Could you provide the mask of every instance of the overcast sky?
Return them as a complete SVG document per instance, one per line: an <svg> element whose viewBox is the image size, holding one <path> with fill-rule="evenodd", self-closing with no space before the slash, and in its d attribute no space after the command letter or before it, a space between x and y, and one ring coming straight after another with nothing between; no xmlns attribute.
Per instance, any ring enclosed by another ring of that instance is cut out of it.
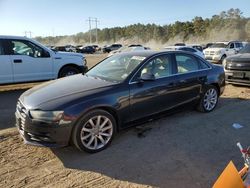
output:
<svg viewBox="0 0 250 188"><path fill-rule="evenodd" d="M100 28L122 26L138 23L155 23L161 25L172 23L176 21L190 21L196 16L200 16L204 18L209 18L213 15L218 14L222 11L226 11L231 8L238 8L243 12L243 16L250 17L250 0L184 0L104 0L32 0L0 0L0 35L19 35L23 36L25 31L31 31L33 37L37 36L68 35L88 31L89 26L87 21L88 17L96 18L100 21L97 26ZM91 27L95 27L95 23L93 22Z"/></svg>

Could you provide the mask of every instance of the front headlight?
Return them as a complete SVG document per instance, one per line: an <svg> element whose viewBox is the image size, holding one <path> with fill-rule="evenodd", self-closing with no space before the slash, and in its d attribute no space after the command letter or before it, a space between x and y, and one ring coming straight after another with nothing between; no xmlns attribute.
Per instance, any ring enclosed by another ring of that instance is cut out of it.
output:
<svg viewBox="0 0 250 188"><path fill-rule="evenodd" d="M84 66L87 65L87 61L85 57L83 60L83 64Z"/></svg>
<svg viewBox="0 0 250 188"><path fill-rule="evenodd" d="M226 60L225 58L222 62L223 67L225 68L226 66Z"/></svg>
<svg viewBox="0 0 250 188"><path fill-rule="evenodd" d="M37 120L46 121L51 121L55 122L60 121L63 117L63 111L46 111L34 110L30 110L30 115L33 119Z"/></svg>

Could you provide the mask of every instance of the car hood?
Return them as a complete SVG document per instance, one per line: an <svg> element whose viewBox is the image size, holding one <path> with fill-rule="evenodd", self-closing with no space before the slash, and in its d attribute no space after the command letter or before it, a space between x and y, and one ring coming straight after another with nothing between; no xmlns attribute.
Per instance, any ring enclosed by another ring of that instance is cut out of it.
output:
<svg viewBox="0 0 250 188"><path fill-rule="evenodd" d="M71 57L73 56L74 57L84 57L84 55L80 53L67 52L63 52L60 51L56 52L55 51L56 57Z"/></svg>
<svg viewBox="0 0 250 188"><path fill-rule="evenodd" d="M204 52L209 51L219 51L223 49L226 49L224 48L208 48L204 50Z"/></svg>
<svg viewBox="0 0 250 188"><path fill-rule="evenodd" d="M96 78L80 74L75 75L67 77L56 80L50 81L34 87L28 90L21 95L19 100L24 104L27 109L35 109L39 108L42 104L51 102L59 99L66 98L70 99L75 98L71 96L81 95L82 96L87 93L89 94L94 93L101 89L101 88L105 88L112 85L114 85L117 83L110 82Z"/></svg>
<svg viewBox="0 0 250 188"><path fill-rule="evenodd" d="M229 57L227 59L228 62L249 62L250 64L250 53L245 53L241 54L237 54Z"/></svg>

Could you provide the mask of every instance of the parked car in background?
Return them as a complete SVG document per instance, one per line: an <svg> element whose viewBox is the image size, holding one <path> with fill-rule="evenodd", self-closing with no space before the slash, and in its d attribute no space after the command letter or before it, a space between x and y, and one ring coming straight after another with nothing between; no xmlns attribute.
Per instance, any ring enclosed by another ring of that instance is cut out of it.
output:
<svg viewBox="0 0 250 188"><path fill-rule="evenodd" d="M114 50L117 50L123 46L120 44L111 44L113 45L106 46L102 48L103 52L104 53L108 53Z"/></svg>
<svg viewBox="0 0 250 188"><path fill-rule="evenodd" d="M225 58L232 55L236 54L243 46L242 42L238 41L233 41L229 42L217 42L213 44L213 45L208 48L204 50L205 55L205 59L214 63L222 63Z"/></svg>
<svg viewBox="0 0 250 188"><path fill-rule="evenodd" d="M100 51L101 49L102 48L97 45L91 45L94 47L95 51Z"/></svg>
<svg viewBox="0 0 250 188"><path fill-rule="evenodd" d="M205 58L204 53L199 50L196 49L188 46L168 46L163 49L165 50L180 50L190 52L195 54L203 58Z"/></svg>
<svg viewBox="0 0 250 188"><path fill-rule="evenodd" d="M67 52L66 47L64 46L55 46L51 48L54 52L55 51Z"/></svg>
<svg viewBox="0 0 250 188"><path fill-rule="evenodd" d="M66 51L69 52L76 52L76 47L72 45L66 45L65 48Z"/></svg>
<svg viewBox="0 0 250 188"><path fill-rule="evenodd" d="M174 46L186 46L186 44L184 43L175 43Z"/></svg>
<svg viewBox="0 0 250 188"><path fill-rule="evenodd" d="M194 48L200 51L201 52L203 52L203 48L202 45L196 44L188 44L185 46L189 47Z"/></svg>
<svg viewBox="0 0 250 188"><path fill-rule="evenodd" d="M79 53L83 53L92 54L96 52L96 51L95 47L91 46L82 46L78 48L77 51Z"/></svg>
<svg viewBox="0 0 250 188"><path fill-rule="evenodd" d="M108 56L109 57L115 54L127 52L138 51L148 50L147 48L140 45L141 46L137 46L131 45L129 46L124 46L120 48L117 50L111 51Z"/></svg>
<svg viewBox="0 0 250 188"><path fill-rule="evenodd" d="M27 143L49 146L53 147L58 146L64 146L73 143L78 149L93 153L103 150L110 144L116 132L134 125L160 116L164 113L173 109L187 105L191 107L195 106L200 112L210 112L215 109L219 96L223 93L225 85L225 78L223 66L214 65L191 53L179 51L163 52L156 52L145 50L118 54L104 60L92 68L84 75L80 74L73 76L49 82L33 88L23 93L20 97L17 104L16 119L16 125L21 135Z"/></svg>
<svg viewBox="0 0 250 188"><path fill-rule="evenodd" d="M23 82L46 80L54 79L79 73L84 72L87 68L86 61L85 57L81 54L65 52L56 52L29 38L24 37L6 36L0 36L0 84Z"/></svg>
<svg viewBox="0 0 250 188"><path fill-rule="evenodd" d="M240 50L238 54L228 57L224 59L223 64L225 71L226 77L226 81L230 83L237 84L246 85L250 86L250 44L247 44L245 47Z"/></svg>
<svg viewBox="0 0 250 188"><path fill-rule="evenodd" d="M140 44L131 44L129 45L127 46L129 47L144 47Z"/></svg>
<svg viewBox="0 0 250 188"><path fill-rule="evenodd" d="M208 44L202 45L203 50L207 48L208 48L214 44L215 43L206 43Z"/></svg>

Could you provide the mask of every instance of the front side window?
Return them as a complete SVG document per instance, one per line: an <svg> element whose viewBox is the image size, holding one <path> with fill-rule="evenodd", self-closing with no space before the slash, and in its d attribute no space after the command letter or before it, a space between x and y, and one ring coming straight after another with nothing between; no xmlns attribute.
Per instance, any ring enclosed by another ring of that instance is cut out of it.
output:
<svg viewBox="0 0 250 188"><path fill-rule="evenodd" d="M141 75L147 73L152 74L154 75L156 79L166 77L172 74L172 66L171 59L170 55L164 55L155 58L149 62L143 67L141 71Z"/></svg>
<svg viewBox="0 0 250 188"><path fill-rule="evenodd" d="M229 46L230 49L234 48L234 43L231 43Z"/></svg>
<svg viewBox="0 0 250 188"><path fill-rule="evenodd" d="M9 55L25 55L36 58L43 57L48 57L48 55L46 56L44 56L45 52L43 49L32 43L28 41L17 40L7 41L8 45L8 51Z"/></svg>
<svg viewBox="0 0 250 188"><path fill-rule="evenodd" d="M198 61L194 57L182 54L176 54L176 61L177 65L178 73L185 73L194 71L199 70L199 65Z"/></svg>

